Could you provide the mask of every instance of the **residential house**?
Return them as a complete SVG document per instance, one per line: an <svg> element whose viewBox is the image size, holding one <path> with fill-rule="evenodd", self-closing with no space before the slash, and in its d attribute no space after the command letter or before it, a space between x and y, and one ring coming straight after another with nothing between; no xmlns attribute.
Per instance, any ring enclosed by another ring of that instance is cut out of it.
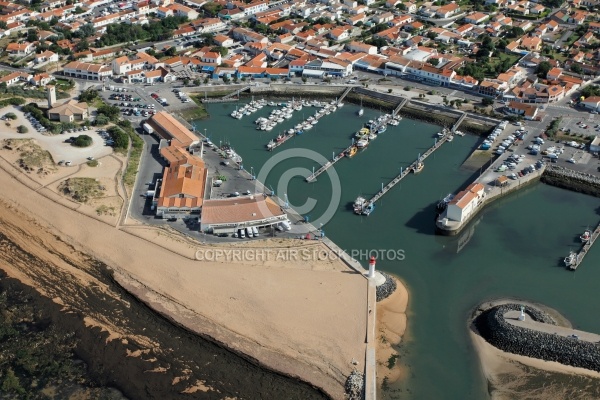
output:
<svg viewBox="0 0 600 400"><path fill-rule="evenodd" d="M541 38L534 36L532 37L524 37L521 41L520 47L527 50L534 51L539 51L541 47L542 42Z"/></svg>
<svg viewBox="0 0 600 400"><path fill-rule="evenodd" d="M53 78L47 73L42 73L34 75L30 80L30 83L36 86L41 87L45 87Z"/></svg>
<svg viewBox="0 0 600 400"><path fill-rule="evenodd" d="M600 109L600 97L598 96L590 96L579 103L584 109L596 111Z"/></svg>
<svg viewBox="0 0 600 400"><path fill-rule="evenodd" d="M479 12L474 12L469 14L464 18L464 19L466 23L470 23L476 25L477 25L485 21L489 18L489 15Z"/></svg>
<svg viewBox="0 0 600 400"><path fill-rule="evenodd" d="M213 39L216 45L224 47L228 47L233 45L234 43L233 39L232 39L225 35L219 34L221 35L215 35Z"/></svg>
<svg viewBox="0 0 600 400"><path fill-rule="evenodd" d="M346 47L350 52L357 53L355 52L360 52L368 54L377 54L377 47L375 46L360 42L354 41L351 42L347 44L346 43Z"/></svg>
<svg viewBox="0 0 600 400"><path fill-rule="evenodd" d="M59 56L55 53L49 50L48 50L36 55L34 59L35 64L39 64L47 62L56 62L59 60Z"/></svg>
<svg viewBox="0 0 600 400"><path fill-rule="evenodd" d="M437 18L441 18L443 19L448 18L460 12L460 7L458 4L454 3L450 3L450 4L445 5L438 8L435 14Z"/></svg>
<svg viewBox="0 0 600 400"><path fill-rule="evenodd" d="M23 72L13 72L6 75L1 78L0 79L0 83L4 83L8 86L10 86L19 82L29 82L32 77L30 74Z"/></svg>
<svg viewBox="0 0 600 400"><path fill-rule="evenodd" d="M5 50L8 52L11 57L23 57L28 55L35 50L35 44L27 42L17 43L12 42L8 44Z"/></svg>
<svg viewBox="0 0 600 400"><path fill-rule="evenodd" d="M537 116L539 110L538 110L537 106L514 101L511 101L506 107L506 111L510 113L523 116L526 120L535 120Z"/></svg>

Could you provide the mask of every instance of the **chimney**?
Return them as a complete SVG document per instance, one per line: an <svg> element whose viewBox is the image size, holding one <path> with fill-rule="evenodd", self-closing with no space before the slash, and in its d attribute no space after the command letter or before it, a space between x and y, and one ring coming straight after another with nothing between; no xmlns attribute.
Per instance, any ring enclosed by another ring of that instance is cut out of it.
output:
<svg viewBox="0 0 600 400"><path fill-rule="evenodd" d="M54 103L56 103L56 93L55 86L51 85L47 85L49 86L46 86L47 92L48 108L50 109L52 108Z"/></svg>

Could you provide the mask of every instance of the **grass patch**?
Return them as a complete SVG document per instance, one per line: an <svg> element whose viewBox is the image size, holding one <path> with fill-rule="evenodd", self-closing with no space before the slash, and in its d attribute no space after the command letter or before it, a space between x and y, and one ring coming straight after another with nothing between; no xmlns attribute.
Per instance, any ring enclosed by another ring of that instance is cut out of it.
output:
<svg viewBox="0 0 600 400"><path fill-rule="evenodd" d="M504 63L505 59L509 61L511 66L515 64L521 57L520 55L512 54L501 53L497 53L497 56L491 57L488 64L494 68L499 64ZM501 71L504 72L506 71Z"/></svg>
<svg viewBox="0 0 600 400"><path fill-rule="evenodd" d="M100 205L100 206L96 208L96 211L97 215L107 215L112 216L116 215L115 211L115 207L104 205Z"/></svg>
<svg viewBox="0 0 600 400"><path fill-rule="evenodd" d="M83 203L85 203L91 199L99 198L103 196L105 189L95 178L78 177L76 178L69 178L59 185L59 190L76 201Z"/></svg>
<svg viewBox="0 0 600 400"><path fill-rule="evenodd" d="M43 149L32 140L30 139L8 139L4 141L4 149L11 150L18 152L20 158L17 160L18 166L27 172L35 172L39 174L47 174L55 171L56 169L54 162L50 153Z"/></svg>
<svg viewBox="0 0 600 400"><path fill-rule="evenodd" d="M131 142L131 148L126 168L123 177L123 181L126 187L131 189L134 185L144 145L144 141L137 134L131 125L128 125L128 121L121 121L120 125L127 134Z"/></svg>
<svg viewBox="0 0 600 400"><path fill-rule="evenodd" d="M209 118L209 114L206 109L205 106L196 99L193 100L198 104L194 107L180 111L179 114L181 117L187 121L201 120Z"/></svg>

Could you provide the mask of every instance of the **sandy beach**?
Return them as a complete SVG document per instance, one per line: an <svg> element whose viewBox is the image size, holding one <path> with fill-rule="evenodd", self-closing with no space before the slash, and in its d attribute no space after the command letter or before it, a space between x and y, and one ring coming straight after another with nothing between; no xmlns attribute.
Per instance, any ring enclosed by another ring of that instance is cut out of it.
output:
<svg viewBox="0 0 600 400"><path fill-rule="evenodd" d="M600 373L587 369L574 367L555 362L509 353L501 350L490 344L471 327L468 332L479 359L482 373L487 381L491 398L495 400L514 399L538 399L542 400L551 399L584 399L597 398L600 394ZM555 310L538 304L518 301L519 304L534 306L544 310L556 320L560 326L571 327L570 322ZM501 300L485 304L485 307L514 302L513 300Z"/></svg>
<svg viewBox="0 0 600 400"><path fill-rule="evenodd" d="M116 229L113 225L72 210L71 205L58 198L49 199L37 191L42 188L22 176L19 180L0 170L0 183L4 189L0 199L4 204L0 219L26 232L31 241L20 239L20 245L28 251L36 241L53 247L55 239L107 264L113 270L116 281L151 307L191 330L208 336L272 369L300 378L322 389L334 398L343 398L343 383L353 368L352 360L364 360L367 311L367 280L338 260L325 259L314 255L327 251L321 242L310 243L277 239L260 242L259 246L265 247L278 257L250 258L256 243L233 246L247 253L242 258L208 257L208 250L230 250L232 246L203 246L159 228L131 227ZM4 261L3 268L10 276L35 286L41 293L45 292L23 266ZM127 333L120 331L100 317L88 317L88 324L110 332L111 337L127 340ZM69 268L68 264L60 263L61 256L51 260L59 268ZM72 303L77 299L55 298L55 302ZM70 250L56 244L57 255ZM290 249L307 251L304 258ZM82 277L81 285L90 283ZM61 283L48 281L48 285Z"/></svg>
<svg viewBox="0 0 600 400"><path fill-rule="evenodd" d="M395 292L390 296L377 304L377 375L378 387L382 387L384 383L391 384L403 379L406 375L407 371L398 365L397 361L399 354L396 347L401 341L407 327L407 318L406 314L409 298L409 292L403 283L398 278L392 277L396 282L397 288ZM378 398L386 398L386 391L380 391Z"/></svg>

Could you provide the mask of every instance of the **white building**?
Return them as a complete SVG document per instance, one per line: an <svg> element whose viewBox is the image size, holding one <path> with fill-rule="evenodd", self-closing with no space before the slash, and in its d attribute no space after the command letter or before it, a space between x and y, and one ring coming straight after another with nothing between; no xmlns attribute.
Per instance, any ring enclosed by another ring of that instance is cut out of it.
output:
<svg viewBox="0 0 600 400"><path fill-rule="evenodd" d="M103 65L74 61L65 65L63 71L64 75L67 76L76 78L101 81L102 80L113 75L113 71L110 67Z"/></svg>
<svg viewBox="0 0 600 400"><path fill-rule="evenodd" d="M483 185L479 183L473 183L466 188L466 190L459 192L453 200L448 204L447 211L447 218L450 220L462 222L467 220L481 204L485 197L485 189Z"/></svg>

